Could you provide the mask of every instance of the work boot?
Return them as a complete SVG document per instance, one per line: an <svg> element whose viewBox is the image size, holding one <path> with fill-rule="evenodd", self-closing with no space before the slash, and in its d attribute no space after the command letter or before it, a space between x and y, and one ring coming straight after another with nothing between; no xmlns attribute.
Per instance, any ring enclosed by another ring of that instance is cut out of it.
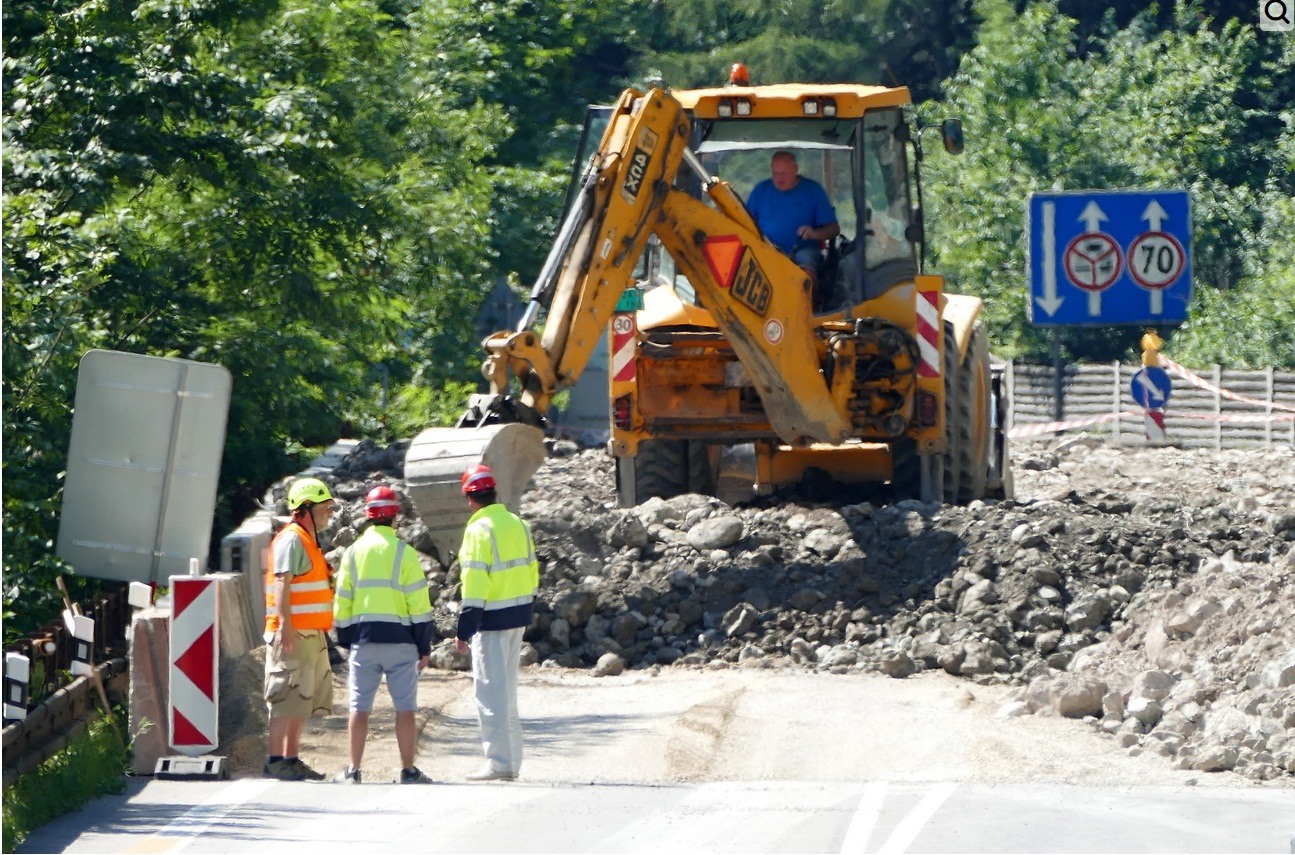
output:
<svg viewBox="0 0 1295 855"><path fill-rule="evenodd" d="M305 780L304 776L295 767L291 761L285 758L281 758L273 761L267 760L263 767L263 775L267 777L285 781L298 781Z"/></svg>
<svg viewBox="0 0 1295 855"><path fill-rule="evenodd" d="M476 772L472 773L467 776L467 780L472 781L515 781L517 776L516 773L504 770L496 769L490 766L486 766Z"/></svg>
<svg viewBox="0 0 1295 855"><path fill-rule="evenodd" d="M307 780L320 781L324 780L325 775L313 769L306 764L297 757L284 759L290 763L300 776L299 780Z"/></svg>
<svg viewBox="0 0 1295 855"><path fill-rule="evenodd" d="M333 778L333 782L351 784L357 784L361 783L361 771L358 769L353 769L348 767Z"/></svg>
<svg viewBox="0 0 1295 855"><path fill-rule="evenodd" d="M435 782L416 767L411 767L406 769L401 769L400 784L430 784Z"/></svg>

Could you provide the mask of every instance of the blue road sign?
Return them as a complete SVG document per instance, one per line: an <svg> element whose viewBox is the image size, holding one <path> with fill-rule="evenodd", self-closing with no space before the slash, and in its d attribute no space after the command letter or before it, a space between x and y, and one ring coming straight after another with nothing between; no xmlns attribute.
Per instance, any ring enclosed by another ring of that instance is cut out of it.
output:
<svg viewBox="0 0 1295 855"><path fill-rule="evenodd" d="M1170 377L1164 369L1154 366L1145 366L1136 370L1131 379L1130 391L1135 401L1144 409L1164 409L1171 395L1172 385Z"/></svg>
<svg viewBox="0 0 1295 855"><path fill-rule="evenodd" d="M1036 325L1117 324L1173 324L1185 321L1192 290L1190 201L1186 190L1088 191L1031 194L1028 201L1027 245L1030 292L1029 320Z"/></svg>

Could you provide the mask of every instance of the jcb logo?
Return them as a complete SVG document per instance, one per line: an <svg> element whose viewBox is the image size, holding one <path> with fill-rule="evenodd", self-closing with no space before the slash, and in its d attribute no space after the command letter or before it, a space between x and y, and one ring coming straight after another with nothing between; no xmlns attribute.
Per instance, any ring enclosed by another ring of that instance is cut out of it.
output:
<svg viewBox="0 0 1295 855"><path fill-rule="evenodd" d="M771 285L754 260L752 254L746 253L731 289L733 296L761 317L766 314L771 296Z"/></svg>
<svg viewBox="0 0 1295 855"><path fill-rule="evenodd" d="M626 169L626 176L622 188L622 194L628 203L635 203L644 183L649 162L658 142L658 136L654 131L644 130L637 142Z"/></svg>
<svg viewBox="0 0 1295 855"><path fill-rule="evenodd" d="M641 148L636 148L630 160L627 170L626 178L623 185L623 194L629 202L634 202L639 194L646 171L650 153Z"/></svg>

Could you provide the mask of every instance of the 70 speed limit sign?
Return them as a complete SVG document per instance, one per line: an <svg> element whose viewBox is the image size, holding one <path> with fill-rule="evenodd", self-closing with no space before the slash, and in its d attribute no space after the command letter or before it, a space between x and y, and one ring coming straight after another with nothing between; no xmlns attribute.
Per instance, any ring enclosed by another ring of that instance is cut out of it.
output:
<svg viewBox="0 0 1295 855"><path fill-rule="evenodd" d="M1147 232L1137 237L1129 246L1127 260L1129 273L1137 284L1147 289L1162 289L1170 286L1182 275L1186 262L1186 252L1178 240L1166 232Z"/></svg>

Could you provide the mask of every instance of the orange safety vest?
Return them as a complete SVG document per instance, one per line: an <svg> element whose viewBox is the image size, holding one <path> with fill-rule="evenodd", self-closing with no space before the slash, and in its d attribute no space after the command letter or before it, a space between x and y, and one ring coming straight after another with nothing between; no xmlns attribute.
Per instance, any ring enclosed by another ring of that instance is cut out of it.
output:
<svg viewBox="0 0 1295 855"><path fill-rule="evenodd" d="M330 568L318 545L305 529L295 522L288 525L276 535L270 549L270 558L266 561L265 586L266 613L265 622L265 632L278 632L279 620L275 594L276 581L273 563L273 543L290 531L295 529L311 561L311 569L303 575L292 577L288 588L290 599L290 612L294 629L300 630L317 629L327 631L333 627L333 594Z"/></svg>

